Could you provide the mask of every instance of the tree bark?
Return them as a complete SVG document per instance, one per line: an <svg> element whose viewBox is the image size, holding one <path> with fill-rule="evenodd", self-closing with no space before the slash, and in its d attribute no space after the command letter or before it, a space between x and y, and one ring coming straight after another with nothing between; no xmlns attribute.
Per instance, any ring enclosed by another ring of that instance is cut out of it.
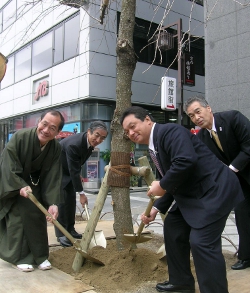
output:
<svg viewBox="0 0 250 293"><path fill-rule="evenodd" d="M120 165L124 166L124 169L119 169L123 175L115 174L118 182L121 182L129 180L130 172L130 159L131 143L128 139L124 137L122 127L119 121L122 113L127 107L131 106L131 97L132 93L131 89L132 79L136 64L136 58L133 46L133 36L135 21L136 0L123 0L119 28L118 38L116 52L117 50L117 65L116 102L116 107L111 125L112 138L111 145L111 171L109 174L110 178L115 175L112 171L112 166ZM116 236L118 250L122 250L128 244L123 237L123 234L133 233L133 227L130 203L130 197L129 186L125 187L114 184L110 184L113 204L114 218L114 229ZM122 161L117 162L117 157L122 158ZM122 157L118 155L122 153Z"/></svg>

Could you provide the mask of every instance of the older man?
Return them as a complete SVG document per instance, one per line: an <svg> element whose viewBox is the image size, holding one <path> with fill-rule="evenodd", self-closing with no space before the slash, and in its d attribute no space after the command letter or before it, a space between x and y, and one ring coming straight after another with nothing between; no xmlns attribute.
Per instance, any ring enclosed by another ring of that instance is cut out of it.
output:
<svg viewBox="0 0 250 293"><path fill-rule="evenodd" d="M171 203L171 196L177 203L168 213L164 222L164 235L167 258L169 277L168 281L156 285L156 289L161 292L195 292L194 285L194 279L190 267L190 245L192 251L196 272L201 293L228 293L225 264L221 244L221 237L228 215L233 207L244 198L236 175L220 161L216 157L199 138L183 127L174 123L162 124L154 123L144 108L134 106L125 110L121 117L120 121L128 138L135 143L148 145L153 160L160 173L160 180L152 182L148 195L152 194L162 197L156 201L148 217L142 215L143 222L148 223L154 220L158 212L166 213Z"/></svg>
<svg viewBox="0 0 250 293"><path fill-rule="evenodd" d="M64 119L60 112L56 111L48 111L42 115L37 127L19 130L13 135L3 151L0 158L0 257L4 260L13 264L18 269L24 272L34 271L33 265L37 265L39 269L44 270L51 269L51 265L48 260L49 252L46 219L44 215L28 198L27 192L32 191L36 198L47 208L49 213L56 219L58 215L58 209L56 205L62 201L60 197L60 190L62 174L60 157L61 149L60 145L54 138L64 126ZM51 221L48 216L47 220Z"/></svg>
<svg viewBox="0 0 250 293"><path fill-rule="evenodd" d="M91 155L95 147L97 146L105 140L108 134L107 126L101 121L93 121L86 133L84 132L70 136L60 141L62 148L61 158L63 170L62 189L63 189L64 203L59 204L59 213L58 220L62 225L73 237L78 239L82 237L75 229L76 196L76 192L78 192L80 196L80 202L84 208L84 203L87 203L87 198L83 189L81 178L81 174L82 166ZM63 247L72 246L72 244L55 226L55 230L58 240Z"/></svg>
<svg viewBox="0 0 250 293"><path fill-rule="evenodd" d="M235 270L241 270L250 267L250 121L241 113L235 110L213 113L211 108L207 102L203 97L192 97L184 103L184 110L193 122L197 125L202 128L197 135L222 162L226 164L238 177L246 200L244 200L234 208L235 214L236 224L239 236L238 260L231 268Z"/></svg>

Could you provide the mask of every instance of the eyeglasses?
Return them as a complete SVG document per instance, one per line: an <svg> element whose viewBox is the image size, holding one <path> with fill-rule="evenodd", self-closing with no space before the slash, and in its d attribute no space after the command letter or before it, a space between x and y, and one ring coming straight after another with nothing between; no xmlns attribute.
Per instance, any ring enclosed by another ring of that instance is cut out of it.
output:
<svg viewBox="0 0 250 293"><path fill-rule="evenodd" d="M93 132L93 136L94 135L96 139L101 139L99 140L104 141L106 138L106 136L102 136L97 132Z"/></svg>
<svg viewBox="0 0 250 293"><path fill-rule="evenodd" d="M46 128L47 126L47 128L50 133L54 133L57 132L57 128L54 126L48 126L50 125L46 122L40 121L42 122L40 122L43 128Z"/></svg>

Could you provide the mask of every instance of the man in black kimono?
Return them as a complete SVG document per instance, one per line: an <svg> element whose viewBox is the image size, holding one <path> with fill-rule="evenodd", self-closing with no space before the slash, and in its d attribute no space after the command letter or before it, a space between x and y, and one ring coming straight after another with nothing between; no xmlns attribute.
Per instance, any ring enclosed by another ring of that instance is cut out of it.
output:
<svg viewBox="0 0 250 293"><path fill-rule="evenodd" d="M225 164L238 176L245 199L234 208L236 224L239 236L238 260L231 268L235 270L241 270L250 267L250 120L241 113L235 110L213 113L211 108L203 97L192 97L184 103L184 110L193 122L201 128L197 135L221 161ZM219 146L213 136L213 131L217 133L219 140Z"/></svg>
<svg viewBox="0 0 250 293"><path fill-rule="evenodd" d="M80 202L84 208L84 203L87 203L87 198L83 189L81 178L82 165L85 163L92 153L95 147L104 141L108 134L107 125L102 121L92 121L89 128L86 132L75 134L64 139L60 143L62 148L61 157L63 174L62 181L62 189L64 201L58 206L59 210L58 222L75 238L81 239L82 235L78 233L75 229L76 196L76 192L78 192L80 197ZM72 244L55 226L55 232L58 240L63 247L72 246Z"/></svg>
<svg viewBox="0 0 250 293"><path fill-rule="evenodd" d="M11 263L19 270L26 272L35 270L33 265L37 265L39 269L44 270L50 269L51 265L48 260L49 252L46 217L44 215L28 197L27 191L32 192L37 199L44 205L55 220L58 215L58 208L56 204L62 202L60 195L60 189L62 174L60 157L61 149L60 145L54 138L64 126L64 119L60 112L56 111L48 111L42 115L37 127L26 129L22 129L13 134L10 140L3 151L0 158L0 257L4 260ZM47 216L47 221L53 222L51 218Z"/></svg>

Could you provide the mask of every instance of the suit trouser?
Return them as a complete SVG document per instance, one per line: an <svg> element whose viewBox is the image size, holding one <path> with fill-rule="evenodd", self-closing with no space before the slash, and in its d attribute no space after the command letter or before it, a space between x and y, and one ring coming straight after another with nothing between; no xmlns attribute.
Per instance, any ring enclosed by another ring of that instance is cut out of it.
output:
<svg viewBox="0 0 250 293"><path fill-rule="evenodd" d="M60 224L70 233L74 228L75 223L76 203L76 193L74 189L73 184L70 182L63 190L64 203L59 204L58 207L59 214L57 219ZM63 236L62 232L57 228L55 226L55 229L56 237L60 237Z"/></svg>
<svg viewBox="0 0 250 293"><path fill-rule="evenodd" d="M246 260L250 259L250 186L242 177L238 176L245 199L236 206L234 210L235 212L235 217L237 230L239 235L239 239L238 258L241 260Z"/></svg>
<svg viewBox="0 0 250 293"><path fill-rule="evenodd" d="M225 261L222 253L221 236L227 220L228 214L219 220L207 226L200 229L195 229L189 226L182 216L181 211L178 209L167 214L164 224L164 235L169 277L169 283L176 285L194 285L194 279L190 266L190 246L192 252L196 273L201 293L213 293L217 292L222 293L228 293L228 287L227 282Z"/></svg>

